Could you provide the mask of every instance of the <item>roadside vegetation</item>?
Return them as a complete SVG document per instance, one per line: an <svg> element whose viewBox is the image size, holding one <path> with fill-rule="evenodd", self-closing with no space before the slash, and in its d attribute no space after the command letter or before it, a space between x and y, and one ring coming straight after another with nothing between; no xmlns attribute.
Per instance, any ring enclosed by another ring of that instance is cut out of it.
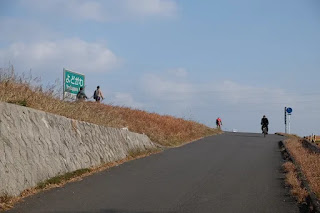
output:
<svg viewBox="0 0 320 213"><path fill-rule="evenodd" d="M312 191L316 194L317 198L320 199L320 154L315 153L308 150L308 149L304 148L301 142L301 139L295 138L290 138L285 142L288 149L289 149L295 160L300 167L308 182L310 186Z"/></svg>
<svg viewBox="0 0 320 213"><path fill-rule="evenodd" d="M305 186L301 182L301 178L304 178L298 173L301 171L307 182L311 191L314 193L318 200L320 199L320 154L311 151L303 146L302 141L303 139L295 135L281 134L289 137L284 142L288 150L292 156L294 160L296 165L291 163L287 163L283 165L284 169L287 173L287 177L286 181L292 188L292 194L295 195L300 202L304 200L302 198L307 196ZM296 168L297 166L300 171ZM296 178L299 177L299 179Z"/></svg>
<svg viewBox="0 0 320 213"><path fill-rule="evenodd" d="M297 170L295 166L292 162L287 162L283 164L283 168L286 173L286 177L285 181L286 185L290 187L291 188L290 193L297 199L298 203L302 203L306 201L306 197L308 196L308 192L307 191L302 185L301 181L299 180Z"/></svg>
<svg viewBox="0 0 320 213"><path fill-rule="evenodd" d="M39 84L39 79L28 76L16 76L12 67L0 70L0 101L16 104L44 111L56 114L77 120L88 122L103 126L119 128L128 127L129 131L145 134L153 141L164 146L175 146L207 136L215 134L220 131L194 121L178 118L168 115L160 115L156 113L150 113L142 110L129 108L129 107L116 106L108 104L101 104L89 101L85 102L68 102L60 99L61 90L57 89L59 85L50 85L45 87Z"/></svg>

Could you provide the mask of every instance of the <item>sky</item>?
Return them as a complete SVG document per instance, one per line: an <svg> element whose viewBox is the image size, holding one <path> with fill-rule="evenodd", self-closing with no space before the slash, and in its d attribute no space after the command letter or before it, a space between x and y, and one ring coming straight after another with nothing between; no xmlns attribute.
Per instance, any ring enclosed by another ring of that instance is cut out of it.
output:
<svg viewBox="0 0 320 213"><path fill-rule="evenodd" d="M56 0L49 1L37 0L0 0L0 67L8 67L11 63L17 73L30 73L41 78L44 84L62 83L63 67L86 75L86 85L85 90L88 96L92 95L96 86L100 85L105 97L104 103L129 107L189 119L214 127L216 118L221 117L223 124L223 130L230 131L234 129L243 132L260 132L260 120L264 114L270 121L269 132L284 132L284 107L291 107L293 111L291 118L291 132L302 136L320 133L320 0L303 1L299 0L203 0L199 1L183 0Z"/></svg>

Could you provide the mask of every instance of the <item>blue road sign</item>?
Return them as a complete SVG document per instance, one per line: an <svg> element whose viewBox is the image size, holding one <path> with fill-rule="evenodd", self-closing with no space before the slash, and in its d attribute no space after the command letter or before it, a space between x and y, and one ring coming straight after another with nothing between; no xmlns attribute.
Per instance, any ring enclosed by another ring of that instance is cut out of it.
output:
<svg viewBox="0 0 320 213"><path fill-rule="evenodd" d="M293 110L292 111L292 107L291 109L290 107L286 109L287 113L290 114L291 114Z"/></svg>

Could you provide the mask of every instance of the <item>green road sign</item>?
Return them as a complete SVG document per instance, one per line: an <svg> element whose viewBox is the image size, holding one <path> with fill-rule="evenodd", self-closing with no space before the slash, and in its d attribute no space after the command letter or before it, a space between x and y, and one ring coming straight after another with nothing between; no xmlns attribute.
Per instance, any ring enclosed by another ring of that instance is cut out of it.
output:
<svg viewBox="0 0 320 213"><path fill-rule="evenodd" d="M81 74L65 69L63 69L63 98L71 99L75 100L77 94L80 89L80 87L84 87L85 85L85 76Z"/></svg>

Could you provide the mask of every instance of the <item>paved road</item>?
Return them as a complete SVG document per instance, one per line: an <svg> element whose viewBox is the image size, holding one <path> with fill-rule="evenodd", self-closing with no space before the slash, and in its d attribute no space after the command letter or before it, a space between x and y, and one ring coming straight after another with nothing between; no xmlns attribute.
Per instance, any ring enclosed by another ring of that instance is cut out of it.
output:
<svg viewBox="0 0 320 213"><path fill-rule="evenodd" d="M70 212L133 213L153 213L162 212L167 213L180 212L205 213L220 212L229 213L252 212L256 213L265 212L276 213L299 212L298 208L284 187L283 176L279 170L282 163L281 155L278 149L278 141L282 139L280 136L270 135L264 138L259 134L233 133L226 133L221 135L205 138L179 148L170 149L158 154L145 158L129 162L122 165L86 178L79 182L67 184L65 187L38 194L25 200L25 202L19 204L11 212Z"/></svg>

